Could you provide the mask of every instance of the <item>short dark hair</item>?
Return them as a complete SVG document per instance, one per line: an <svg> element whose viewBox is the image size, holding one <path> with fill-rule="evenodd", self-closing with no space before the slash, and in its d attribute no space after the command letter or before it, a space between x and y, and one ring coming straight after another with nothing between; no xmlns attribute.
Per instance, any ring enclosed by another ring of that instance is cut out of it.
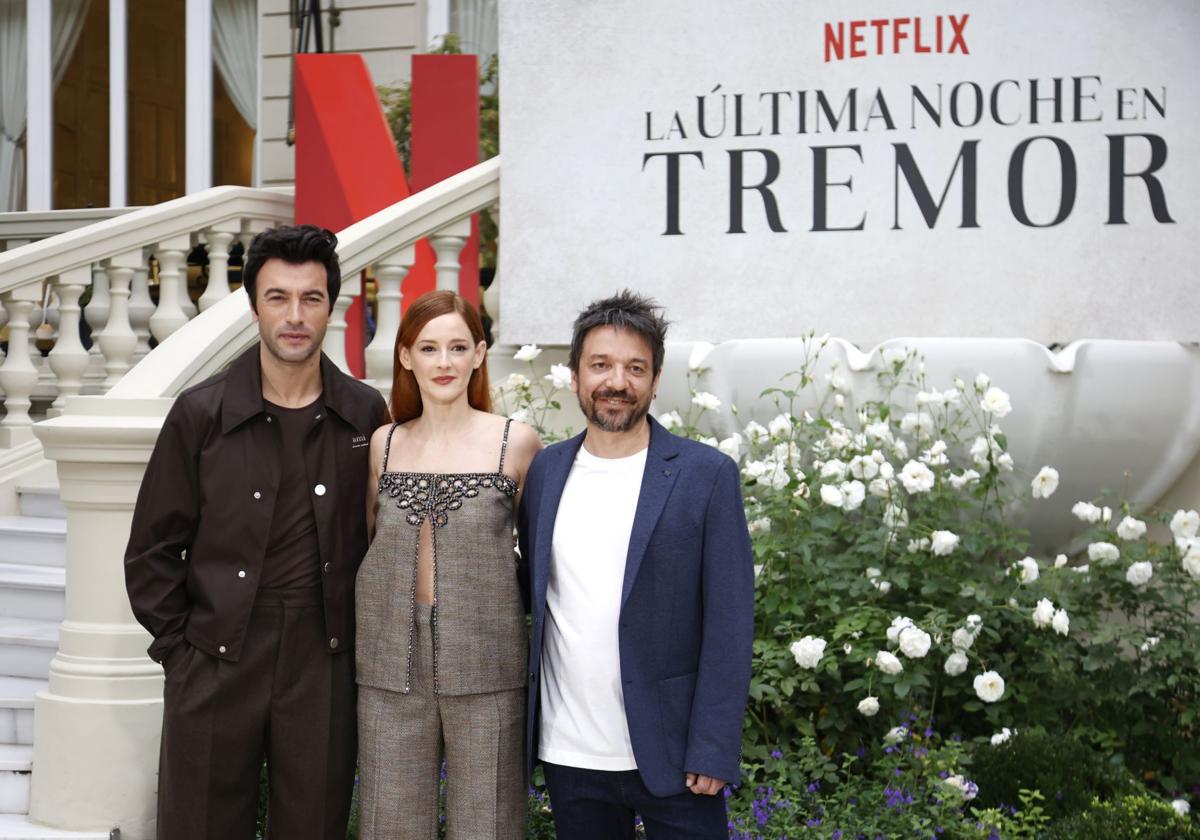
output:
<svg viewBox="0 0 1200 840"><path fill-rule="evenodd" d="M669 322L662 316L662 308L652 299L626 289L611 297L592 302L579 314L574 323L569 358L569 368L578 374L585 336L593 329L604 326L635 332L646 340L652 351L652 371L655 376L662 370L665 338Z"/></svg>
<svg viewBox="0 0 1200 840"><path fill-rule="evenodd" d="M340 263L336 252L337 238L330 230L309 224L289 226L281 226L263 231L255 236L246 252L242 270L242 284L249 297L251 307L256 313L256 281L262 266L270 259L277 258L293 265L316 262L324 266L326 272L330 312L339 294L341 283Z"/></svg>

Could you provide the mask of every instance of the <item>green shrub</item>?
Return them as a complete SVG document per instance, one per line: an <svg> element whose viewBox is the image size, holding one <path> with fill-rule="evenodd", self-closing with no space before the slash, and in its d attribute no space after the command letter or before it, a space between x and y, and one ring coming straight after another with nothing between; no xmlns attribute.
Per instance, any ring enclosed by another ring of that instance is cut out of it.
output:
<svg viewBox="0 0 1200 840"><path fill-rule="evenodd" d="M1043 808L1048 815L1057 818L1086 810L1094 797L1107 801L1121 794L1132 793L1140 788L1124 768L1108 761L1091 747L1074 738L1041 734L1020 734L997 746L986 743L976 746L972 754L971 774L979 789L978 804L984 808L1017 804L1022 789L1039 791L1045 798Z"/></svg>
<svg viewBox="0 0 1200 840"><path fill-rule="evenodd" d="M1048 836L1050 840L1198 840L1200 832L1187 818L1177 815L1169 804L1145 793L1121 797L1111 801L1093 800L1088 809L1054 824Z"/></svg>

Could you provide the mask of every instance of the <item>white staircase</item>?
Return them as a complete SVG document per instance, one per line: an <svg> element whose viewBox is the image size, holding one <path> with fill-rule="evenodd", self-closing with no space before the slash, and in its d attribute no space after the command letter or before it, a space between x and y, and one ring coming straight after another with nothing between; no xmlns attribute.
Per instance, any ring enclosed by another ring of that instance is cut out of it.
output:
<svg viewBox="0 0 1200 840"><path fill-rule="evenodd" d="M50 664L58 645L58 631L65 611L66 514L55 486L43 485L18 486L19 516L0 516L0 840L110 840L109 832L69 832L36 825L27 820L32 770L34 695L46 686Z"/></svg>

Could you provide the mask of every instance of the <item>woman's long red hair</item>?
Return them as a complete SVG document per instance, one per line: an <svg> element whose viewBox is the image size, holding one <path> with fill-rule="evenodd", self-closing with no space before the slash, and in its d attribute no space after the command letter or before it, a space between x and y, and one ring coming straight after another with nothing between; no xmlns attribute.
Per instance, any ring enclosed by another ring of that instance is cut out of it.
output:
<svg viewBox="0 0 1200 840"><path fill-rule="evenodd" d="M399 363L401 347L411 350L421 331L430 320L447 314L456 313L463 318L476 345L485 339L481 318L475 308L458 294L447 290L435 290L423 294L410 304L402 319L396 338L393 356L394 371L390 405L393 422L404 423L421 415L423 408L421 396L414 374ZM490 413L491 405L486 356L479 368L473 371L468 384L468 402L475 409Z"/></svg>

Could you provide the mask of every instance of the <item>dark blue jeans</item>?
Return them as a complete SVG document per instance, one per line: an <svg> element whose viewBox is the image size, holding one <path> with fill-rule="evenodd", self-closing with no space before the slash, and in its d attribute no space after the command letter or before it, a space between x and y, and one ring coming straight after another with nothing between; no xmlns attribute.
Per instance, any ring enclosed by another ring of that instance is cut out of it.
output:
<svg viewBox="0 0 1200 840"><path fill-rule="evenodd" d="M647 790L637 771L606 771L576 768L542 762L558 840L633 840L635 814L640 816L645 827L647 840L727 840L728 833L724 792L711 796L694 794L689 791L666 797L656 797Z"/></svg>

